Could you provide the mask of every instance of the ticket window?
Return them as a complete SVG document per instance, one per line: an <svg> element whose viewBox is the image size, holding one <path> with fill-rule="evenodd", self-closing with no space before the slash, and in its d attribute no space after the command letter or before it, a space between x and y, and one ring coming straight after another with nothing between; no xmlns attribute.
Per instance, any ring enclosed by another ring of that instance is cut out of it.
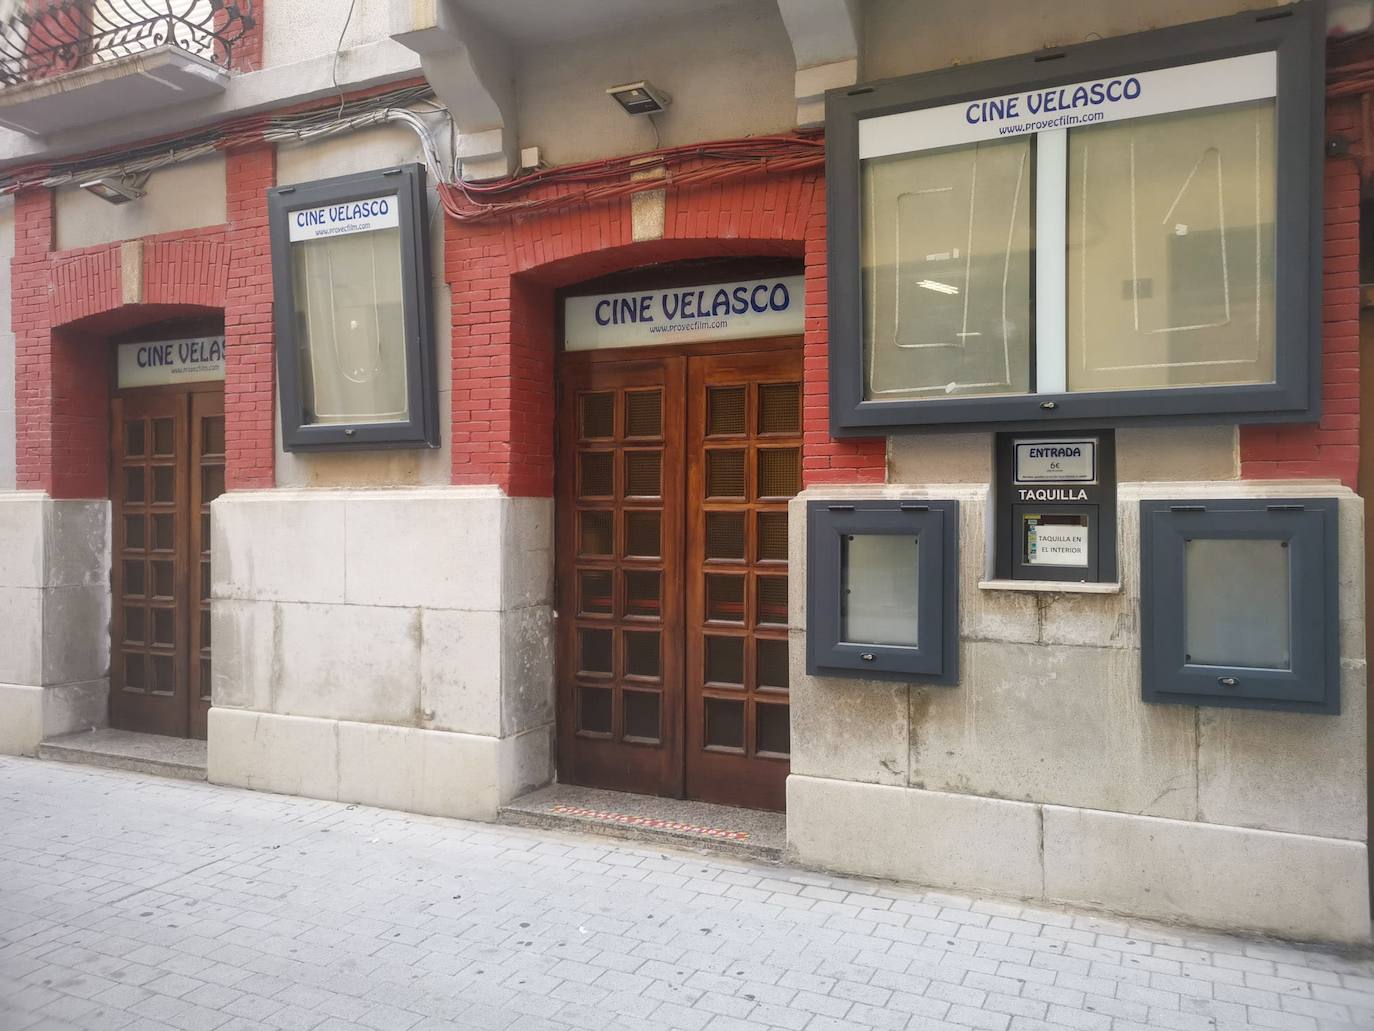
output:
<svg viewBox="0 0 1374 1031"><path fill-rule="evenodd" d="M1091 583L1116 580L1116 498L1114 436L1110 430L1075 434L1003 434L998 437L997 532L996 567L1000 579Z"/></svg>

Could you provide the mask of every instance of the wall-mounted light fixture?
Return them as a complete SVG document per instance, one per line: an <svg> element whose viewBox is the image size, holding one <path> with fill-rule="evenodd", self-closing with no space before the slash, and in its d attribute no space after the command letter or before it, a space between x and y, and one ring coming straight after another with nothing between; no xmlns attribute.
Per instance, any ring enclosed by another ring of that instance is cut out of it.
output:
<svg viewBox="0 0 1374 1031"><path fill-rule="evenodd" d="M644 80L610 87L606 91L622 108L627 113L633 115L645 114L650 115L662 112L671 103L671 97L663 91L657 89Z"/></svg>
<svg viewBox="0 0 1374 1031"><path fill-rule="evenodd" d="M144 187L148 178L147 173L139 176L126 176L110 175L80 183L81 188L112 204L120 205L143 198L146 194Z"/></svg>

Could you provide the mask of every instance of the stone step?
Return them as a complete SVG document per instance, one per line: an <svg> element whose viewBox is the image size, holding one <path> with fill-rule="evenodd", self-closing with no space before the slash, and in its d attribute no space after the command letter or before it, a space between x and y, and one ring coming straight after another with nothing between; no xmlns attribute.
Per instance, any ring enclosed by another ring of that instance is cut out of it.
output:
<svg viewBox="0 0 1374 1031"><path fill-rule="evenodd" d="M499 821L505 824L591 834L732 854L775 863L782 860L786 842L786 820L784 814L699 802L640 795L567 785L555 784L518 798L500 810Z"/></svg>
<svg viewBox="0 0 1374 1031"><path fill-rule="evenodd" d="M207 753L205 741L170 737L108 728L101 728L49 738L39 745L38 754L41 759L138 772L187 780L207 780Z"/></svg>

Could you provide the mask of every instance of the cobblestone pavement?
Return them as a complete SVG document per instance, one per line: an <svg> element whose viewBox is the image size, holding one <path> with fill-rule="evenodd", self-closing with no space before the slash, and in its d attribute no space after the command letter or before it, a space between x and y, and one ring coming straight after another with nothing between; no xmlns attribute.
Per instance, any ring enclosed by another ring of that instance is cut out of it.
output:
<svg viewBox="0 0 1374 1031"><path fill-rule="evenodd" d="M963 898L687 852L396 813L28 760L0 759L0 1028L280 1029L673 1029L723 1031L864 1029L1097 1029L1374 1028L1374 958Z"/></svg>

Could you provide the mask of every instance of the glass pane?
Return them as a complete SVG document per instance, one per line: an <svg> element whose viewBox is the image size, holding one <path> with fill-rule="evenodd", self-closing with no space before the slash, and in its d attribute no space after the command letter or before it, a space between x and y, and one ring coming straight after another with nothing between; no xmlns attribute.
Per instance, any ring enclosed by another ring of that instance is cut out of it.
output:
<svg viewBox="0 0 1374 1031"><path fill-rule="evenodd" d="M662 453L655 451L625 452L626 495L637 497L658 497L661 492L660 486Z"/></svg>
<svg viewBox="0 0 1374 1031"><path fill-rule="evenodd" d="M586 732L609 734L612 730L612 692L610 688L578 687L579 705L579 729Z"/></svg>
<svg viewBox="0 0 1374 1031"><path fill-rule="evenodd" d="M200 616L200 648L209 648L211 645L212 612L208 609L202 609Z"/></svg>
<svg viewBox="0 0 1374 1031"><path fill-rule="evenodd" d="M580 399L581 409L581 434L583 438L612 438L614 434L614 394L609 392L583 394Z"/></svg>
<svg viewBox="0 0 1374 1031"><path fill-rule="evenodd" d="M124 499L127 503L140 504L145 501L145 476L143 467L125 468L125 492Z"/></svg>
<svg viewBox="0 0 1374 1031"><path fill-rule="evenodd" d="M153 475L153 503L169 504L174 502L175 469L170 466L157 466L152 469Z"/></svg>
<svg viewBox="0 0 1374 1031"><path fill-rule="evenodd" d="M743 499L745 495L745 450L708 450L706 454L707 460L707 496L714 498L736 498Z"/></svg>
<svg viewBox="0 0 1374 1031"><path fill-rule="evenodd" d="M174 517L170 514L156 514L152 517L153 529L153 546L154 550L169 551L174 548Z"/></svg>
<svg viewBox="0 0 1374 1031"><path fill-rule="evenodd" d="M705 517L706 523L705 555L707 559L744 560L745 556L745 514L741 512L708 512Z"/></svg>
<svg viewBox="0 0 1374 1031"><path fill-rule="evenodd" d="M756 677L758 689L766 689L789 690L788 642L784 640L761 638L756 640Z"/></svg>
<svg viewBox="0 0 1374 1031"><path fill-rule="evenodd" d="M174 612L170 609L158 608L152 610L153 622L153 639L152 643L160 645L173 646L175 642L173 622Z"/></svg>
<svg viewBox="0 0 1374 1031"><path fill-rule="evenodd" d="M145 517L140 515L130 515L125 517L124 524L125 528L124 547L131 550L142 550L145 546Z"/></svg>
<svg viewBox="0 0 1374 1031"><path fill-rule="evenodd" d="M170 561L154 561L149 563L152 569L153 583L153 595L162 598L170 598L174 596L174 564Z"/></svg>
<svg viewBox="0 0 1374 1031"><path fill-rule="evenodd" d="M584 673L609 675L613 672L612 663L612 630L580 629L578 633L579 641L579 656L578 669Z"/></svg>
<svg viewBox="0 0 1374 1031"><path fill-rule="evenodd" d="M842 592L841 640L851 643L900 645L915 646L919 644L918 631L918 538L911 536L858 534L844 537L841 566Z"/></svg>
<svg viewBox="0 0 1374 1031"><path fill-rule="evenodd" d="M207 560L200 563L200 600L208 604L210 600L212 581L210 570L210 564Z"/></svg>
<svg viewBox="0 0 1374 1031"><path fill-rule="evenodd" d="M124 448L126 457L139 457L145 455L145 426L143 420L125 421L124 428Z"/></svg>
<svg viewBox="0 0 1374 1031"><path fill-rule="evenodd" d="M199 664L200 668L200 676L201 696L202 700L208 703L212 700L212 685L211 664L208 659L202 659Z"/></svg>
<svg viewBox="0 0 1374 1031"><path fill-rule="evenodd" d="M626 394L626 437L653 437L660 436L662 432L662 392L658 390L652 391L634 391Z"/></svg>
<svg viewBox="0 0 1374 1031"><path fill-rule="evenodd" d="M645 741L657 741L661 739L660 722L660 695L656 692L625 690L622 694L624 711L623 715L624 737Z"/></svg>
<svg viewBox="0 0 1374 1031"><path fill-rule="evenodd" d="M202 491L201 502L207 504L224 493L224 466L215 464L202 467Z"/></svg>
<svg viewBox="0 0 1374 1031"><path fill-rule="evenodd" d="M757 605L756 620L760 624L786 625L788 613L788 585L786 576L774 576L766 577L757 577Z"/></svg>
<svg viewBox="0 0 1374 1031"><path fill-rule="evenodd" d="M594 570L579 572L579 609L581 613L607 615L612 613L612 575L610 571Z"/></svg>
<svg viewBox="0 0 1374 1031"><path fill-rule="evenodd" d="M1290 550L1279 540L1192 539L1185 543L1185 605L1187 661L1194 664L1275 669L1291 669Z"/></svg>
<svg viewBox="0 0 1374 1031"><path fill-rule="evenodd" d="M408 418L407 381L400 228L388 228L290 244L303 421L309 424L402 422Z"/></svg>
<svg viewBox="0 0 1374 1031"><path fill-rule="evenodd" d="M708 399L707 436L729 435L743 435L746 431L746 386L741 386L708 388Z"/></svg>
<svg viewBox="0 0 1374 1031"><path fill-rule="evenodd" d="M202 421L202 453L208 455L222 455L225 451L225 419L221 416L205 417Z"/></svg>
<svg viewBox="0 0 1374 1031"><path fill-rule="evenodd" d="M144 596L146 591L146 566L144 560L124 560L122 567L122 580L121 591L125 596L139 597Z"/></svg>
<svg viewBox="0 0 1374 1031"><path fill-rule="evenodd" d="M625 672L627 676L636 676L654 678L660 676L660 635L658 631L625 631L623 636L625 648Z"/></svg>
<svg viewBox="0 0 1374 1031"><path fill-rule="evenodd" d="M790 706L783 704L772 704L756 703L755 711L756 721L756 751L783 755L790 754Z"/></svg>
<svg viewBox="0 0 1374 1031"><path fill-rule="evenodd" d="M145 617L145 610L140 607L125 606L123 610L124 624L124 640L130 643L141 644L146 642Z"/></svg>
<svg viewBox="0 0 1374 1031"><path fill-rule="evenodd" d="M707 574L706 579L706 616L707 620L742 623L745 617L744 610L744 576L738 575Z"/></svg>
<svg viewBox="0 0 1374 1031"><path fill-rule="evenodd" d="M614 489L614 452L579 452L578 457L578 493L580 497L611 497Z"/></svg>
<svg viewBox="0 0 1374 1031"><path fill-rule="evenodd" d="M612 542L613 512L592 511L580 513L579 553L586 556L610 556L613 551Z"/></svg>
<svg viewBox="0 0 1374 1031"><path fill-rule="evenodd" d="M709 683L732 686L742 685L744 681L744 638L706 635L704 639L705 649L705 681Z"/></svg>
<svg viewBox="0 0 1374 1031"><path fill-rule="evenodd" d="M758 497L792 497L801 490L801 457L799 448L781 449L760 449L757 454L758 466Z"/></svg>
<svg viewBox="0 0 1374 1031"><path fill-rule="evenodd" d="M1031 323L1031 140L1021 138L864 160L861 175L863 215L862 251L864 309L865 397L874 400L1018 393L1029 390Z"/></svg>
<svg viewBox="0 0 1374 1031"><path fill-rule="evenodd" d="M757 516L758 556L759 561L788 561L787 512L760 512Z"/></svg>
<svg viewBox="0 0 1374 1031"><path fill-rule="evenodd" d="M781 384L764 384L759 386L759 398L758 429L760 433L798 434L801 430L800 411L800 385L795 383Z"/></svg>
<svg viewBox="0 0 1374 1031"><path fill-rule="evenodd" d="M711 698L705 700L705 743L707 747L742 751L744 746L744 700Z"/></svg>
<svg viewBox="0 0 1374 1031"><path fill-rule="evenodd" d="M659 571L643 570L627 570L624 575L626 598L626 615L659 618L662 613L660 594L661 577Z"/></svg>
<svg viewBox="0 0 1374 1031"><path fill-rule="evenodd" d="M1069 130L1068 381L1071 391L1273 382L1275 377L1274 268L1275 166L1273 100Z"/></svg>
<svg viewBox="0 0 1374 1031"><path fill-rule="evenodd" d="M660 532L661 514L656 511L634 511L625 513L626 557L644 557L655 558L659 557L661 548L661 536Z"/></svg>
<svg viewBox="0 0 1374 1031"><path fill-rule="evenodd" d="M153 419L153 454L159 456L169 456L175 454L174 423L170 418Z"/></svg>
<svg viewBox="0 0 1374 1031"><path fill-rule="evenodd" d="M123 656L124 664L124 687L142 690L146 685L145 656L141 654L127 653Z"/></svg>
<svg viewBox="0 0 1374 1031"><path fill-rule="evenodd" d="M174 661L172 656L166 655L149 655L149 659L152 671L153 682L150 689L155 693L169 695L175 693Z"/></svg>

